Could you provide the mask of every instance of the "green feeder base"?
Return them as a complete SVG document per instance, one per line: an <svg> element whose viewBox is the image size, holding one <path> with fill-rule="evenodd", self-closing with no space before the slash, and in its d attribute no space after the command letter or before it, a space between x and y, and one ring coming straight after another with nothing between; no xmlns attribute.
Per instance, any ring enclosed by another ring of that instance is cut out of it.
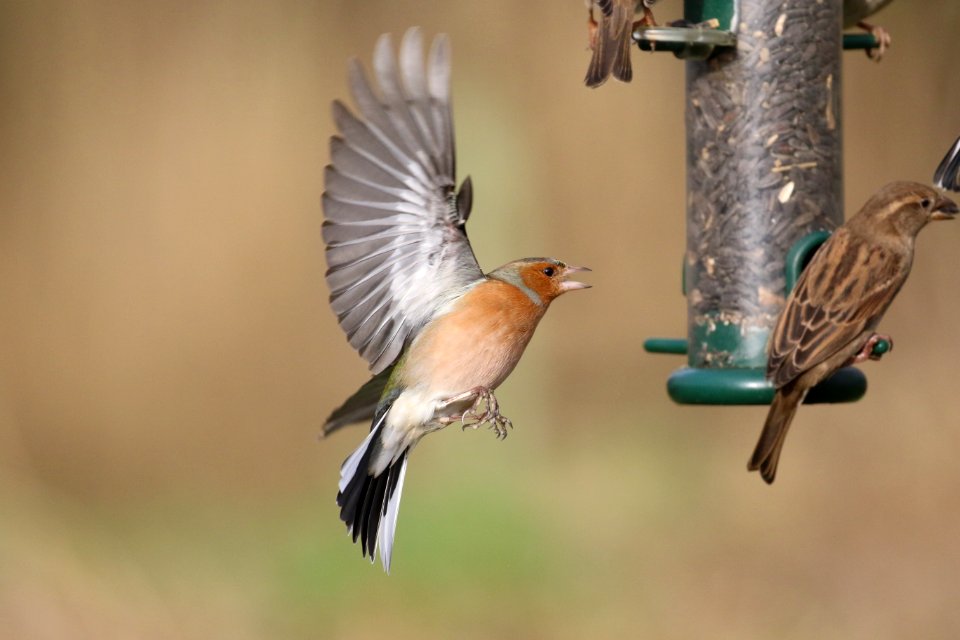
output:
<svg viewBox="0 0 960 640"><path fill-rule="evenodd" d="M700 368L687 366L677 370L669 377L667 385L668 393L675 402L683 404L740 405L769 405L774 395L774 388L765 378L765 369L748 367ZM807 404L854 402L865 396L867 386L866 376L855 367L845 367L810 391L805 400ZM785 262L786 292L792 290L804 268L830 234L825 231L817 231L802 238L789 249ZM689 355L689 341L685 338L650 338L644 341L644 349L649 353ZM874 345L872 352L877 360L891 349L892 345L884 339Z"/></svg>
<svg viewBox="0 0 960 640"><path fill-rule="evenodd" d="M769 405L772 401L775 390L767 380L762 369L735 368L723 369L703 369L684 367L672 373L667 382L668 395L678 404L739 405ZM866 377L861 371L853 367L845 367L810 391L805 400L806 404L853 402L865 396L867 386Z"/></svg>
<svg viewBox="0 0 960 640"><path fill-rule="evenodd" d="M667 384L668 395L679 404L741 405L770 404L775 390L765 378L765 370L758 368L706 368L682 367L671 374ZM867 387L866 377L860 370L853 367L845 367L810 391L805 400L806 404L855 402L865 395ZM687 340L682 338L649 338L644 343L644 349L649 353L684 355L688 352ZM874 355L880 357L889 351L891 346L887 341L881 340L873 348Z"/></svg>

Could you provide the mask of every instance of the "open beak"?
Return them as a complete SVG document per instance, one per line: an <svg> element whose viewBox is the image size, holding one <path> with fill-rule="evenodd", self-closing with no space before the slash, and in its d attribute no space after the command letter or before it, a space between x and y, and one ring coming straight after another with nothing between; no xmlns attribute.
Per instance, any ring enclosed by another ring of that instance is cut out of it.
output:
<svg viewBox="0 0 960 640"><path fill-rule="evenodd" d="M590 288L592 285L576 281L568 280L567 279L571 274L579 272L591 272L590 268L567 265L564 270L563 275L563 280L560 284L560 288L562 292Z"/></svg>
<svg viewBox="0 0 960 640"><path fill-rule="evenodd" d="M936 202L931 215L931 220L951 220L955 218L960 211L957 204L951 199L941 195Z"/></svg>

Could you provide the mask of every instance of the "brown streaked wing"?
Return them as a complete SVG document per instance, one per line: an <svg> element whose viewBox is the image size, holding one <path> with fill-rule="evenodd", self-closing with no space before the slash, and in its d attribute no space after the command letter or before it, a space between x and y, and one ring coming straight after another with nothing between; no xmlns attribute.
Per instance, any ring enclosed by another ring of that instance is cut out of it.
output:
<svg viewBox="0 0 960 640"><path fill-rule="evenodd" d="M775 328L770 341L767 376L778 389L842 350L865 331L875 327L904 282L909 271L908 256L881 246L870 246L861 239L851 235L847 229L840 229L818 252L797 283Z"/></svg>
<svg viewBox="0 0 960 640"><path fill-rule="evenodd" d="M632 78L632 67L630 57L630 51L632 43L632 27L634 11L634 4L633 0L626 2L618 2L611 23L611 29L615 30L612 37L616 47L611 71L615 78L624 82L630 82Z"/></svg>
<svg viewBox="0 0 960 640"><path fill-rule="evenodd" d="M620 0L596 0L596 4L601 11L603 15L608 16L612 14L613 10L614 2Z"/></svg>
<svg viewBox="0 0 960 640"><path fill-rule="evenodd" d="M590 87L596 87L604 83L612 72L618 79L629 82L632 76L632 71L629 57L631 40L630 33L634 11L634 0L608 0L596 3L601 10L600 22L594 45L594 49L585 79L585 84Z"/></svg>

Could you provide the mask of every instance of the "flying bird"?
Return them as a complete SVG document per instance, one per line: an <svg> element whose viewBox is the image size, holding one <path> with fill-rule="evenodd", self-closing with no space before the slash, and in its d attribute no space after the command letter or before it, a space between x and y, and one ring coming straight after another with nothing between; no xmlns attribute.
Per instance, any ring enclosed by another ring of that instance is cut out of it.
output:
<svg viewBox="0 0 960 640"><path fill-rule="evenodd" d="M651 8L658 0L588 0L588 25L592 55L585 79L585 85L594 88L604 83L611 74L617 79L624 82L630 82L632 78L632 69L630 57L633 30L639 25L656 26ZM632 18L638 10L642 10L643 16L636 24ZM594 4L600 11L599 23L594 18Z"/></svg>
<svg viewBox="0 0 960 640"><path fill-rule="evenodd" d="M867 56L879 62L893 41L887 30L882 27L866 22L865 19L877 12L893 1L891 0L843 0L843 14L844 28L850 28L856 26L872 34L878 43L877 49L867 49Z"/></svg>
<svg viewBox="0 0 960 640"><path fill-rule="evenodd" d="M752 471L758 470L767 484L774 481L778 462L786 435L797 408L809 390L842 367L876 357L872 352L876 343L889 337L875 333L878 324L910 273L916 236L931 220L952 220L958 213L957 204L930 187L910 182L896 182L887 185L871 197L859 212L834 232L816 253L791 292L771 336L768 351L767 376L777 390L748 468Z"/></svg>
<svg viewBox="0 0 960 640"><path fill-rule="evenodd" d="M351 344L368 362L374 376L328 418L325 434L354 421L370 420L370 433L342 465L336 504L351 536L372 563L378 551L384 568L389 573L401 492L410 453L423 436L458 421L464 428L488 425L502 439L512 424L500 411L494 391L512 372L550 303L563 293L589 287L568 277L586 269L547 257L519 259L483 274L464 231L472 206L472 184L469 177L456 189L454 139L450 92L451 54L447 36L435 37L424 66L422 35L417 28L407 30L396 58L389 35L379 37L372 60L377 90L356 59L349 64L349 84L358 109L355 115L339 101L333 103L333 117L340 133L330 140L331 163L325 170L323 238L325 242L330 303Z"/></svg>

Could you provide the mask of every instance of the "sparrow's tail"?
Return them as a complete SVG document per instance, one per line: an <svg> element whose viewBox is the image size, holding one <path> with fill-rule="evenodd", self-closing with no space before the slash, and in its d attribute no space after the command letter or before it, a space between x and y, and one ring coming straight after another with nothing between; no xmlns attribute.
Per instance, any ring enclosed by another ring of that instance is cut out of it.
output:
<svg viewBox="0 0 960 640"><path fill-rule="evenodd" d="M616 5L605 9L601 4L601 8L606 15L602 15L600 21L591 59L584 82L589 87L594 88L603 84L612 73L615 78L624 82L630 82L632 78L632 69L630 57L630 49L632 42L632 4L629 9Z"/></svg>
<svg viewBox="0 0 960 640"><path fill-rule="evenodd" d="M806 394L807 390L798 388L794 385L790 384L778 390L773 400L758 442L748 465L748 470L753 471L759 470L763 480L769 484L774 482L779 459L788 430L798 407Z"/></svg>
<svg viewBox="0 0 960 640"><path fill-rule="evenodd" d="M345 522L354 542L360 539L363 554L373 562L378 548L384 569L389 573L400 499L410 448L406 448L396 456L378 474L372 466L383 446L382 435L388 407L382 407L370 433L363 442L346 460L341 468L337 505L341 508L340 517Z"/></svg>

